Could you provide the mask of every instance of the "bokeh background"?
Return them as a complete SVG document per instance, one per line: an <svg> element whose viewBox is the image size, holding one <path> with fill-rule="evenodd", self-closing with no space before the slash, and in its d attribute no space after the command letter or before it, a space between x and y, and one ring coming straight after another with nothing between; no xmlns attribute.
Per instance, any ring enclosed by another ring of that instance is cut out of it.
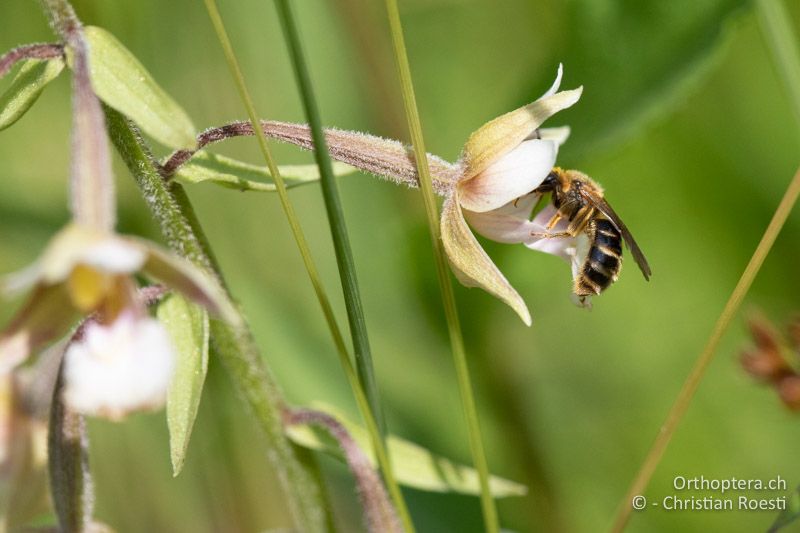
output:
<svg viewBox="0 0 800 533"><path fill-rule="evenodd" d="M564 88L585 85L583 100L547 125L572 125L574 137L562 148L559 164L583 170L604 184L608 198L633 231L654 269L648 284L629 261L619 281L587 312L569 303L570 271L559 259L514 246L485 243L488 252L527 301L535 320L527 329L507 307L477 289L456 289L491 468L496 474L528 484L530 496L499 501L504 528L517 531L599 531L607 526L798 164L800 133L750 3L740 0L569 0L402 0L401 7L428 150L454 161L467 134L489 119L534 99L550 85L559 62L565 62ZM391 430L455 460L470 460L421 200L418 193L362 174L340 179L380 386ZM257 430L221 368L213 360L184 473L172 478L164 413L133 416L123 423L91 422L91 461L97 487L97 517L121 531L261 531L288 526L289 520ZM357 415L326 328L276 197L217 189L208 184L189 191L234 292L248 314L264 354L288 397L299 405L321 399ZM754 384L738 366L738 353L747 340L743 315L736 318L646 494L652 500L671 494L674 476L785 478L790 490L800 482L798 417L784 410L772 390ZM295 3L325 124L407 139L382 2L366 0L304 0ZM203 129L245 116L201 2L188 0L119 2L76 0L79 17L114 32ZM62 75L18 124L0 134L0 272L13 271L33 261L51 234L65 223L70 118L68 77ZM220 6L262 116L300 122L303 115L272 2L222 0ZM800 215L793 213L745 301L781 324L800 307ZM628 531L750 531L767 529L775 512L670 512L651 508L634 516ZM406 491L419 531L481 531L478 498ZM291 192L343 324L345 317L321 194L314 184ZM28 42L53 40L42 14L30 0L6 0L0 8L0 50ZM361 521L351 476L338 461L320 458L342 531L359 530ZM121 231L160 238L130 176L117 160ZM253 139L231 141L217 151L258 163ZM309 154L279 145L278 163L311 162ZM790 0L791 24L800 29L800 5ZM6 322L20 302L0 306L0 319Z"/></svg>

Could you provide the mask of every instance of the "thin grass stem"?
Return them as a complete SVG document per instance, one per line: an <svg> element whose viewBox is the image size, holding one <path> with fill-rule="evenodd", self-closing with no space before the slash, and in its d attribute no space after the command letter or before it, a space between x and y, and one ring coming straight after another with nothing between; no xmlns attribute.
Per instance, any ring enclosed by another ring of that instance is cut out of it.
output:
<svg viewBox="0 0 800 533"><path fill-rule="evenodd" d="M408 125L414 150L421 191L423 196L434 253L451 346L464 413L467 423L470 446L474 464L479 475L483 516L486 531L492 533L499 532L499 522L495 503L490 491L488 463L486 459L478 416L467 363L462 333L452 285L449 275L447 262L440 236L439 217L415 96L399 11L396 0L386 0L386 4L393 43L395 57L399 75Z"/></svg>
<svg viewBox="0 0 800 533"><path fill-rule="evenodd" d="M216 320L211 322L215 356L223 363L241 397L251 409L257 423L265 435L268 448L267 455L281 482L296 528L305 532L320 532L329 530L326 523L329 509L315 472L299 459L296 449L289 443L284 433L280 411L286 404L279 388L259 351L245 318L242 316L238 327ZM149 148L134 125L118 112L106 107L106 119L112 139L122 159L135 179L170 248L199 268L218 279L223 287L227 286L212 253L204 232L195 215L188 198L180 185L166 183L158 172L156 163Z"/></svg>
<svg viewBox="0 0 800 533"><path fill-rule="evenodd" d="M359 378L382 436L386 435L385 421L380 403L370 347L354 261L341 202L322 123L296 21L289 0L277 0L276 2L293 65L307 119L311 129L314 146L314 156L320 172L321 185L342 285L354 350L354 356Z"/></svg>
<svg viewBox="0 0 800 533"><path fill-rule="evenodd" d="M680 391L661 429L638 472L629 490L620 504L612 528L614 533L624 531L632 511L632 499L643 492L649 483L677 427L685 414L704 375L715 354L717 346L737 311L788 217L800 194L800 171L799 167L787 188L766 230L719 317L705 346ZM791 97L800 127L800 55L797 51L795 38L780 0L758 0L757 5L763 28L782 79Z"/></svg>
<svg viewBox="0 0 800 533"><path fill-rule="evenodd" d="M351 360L343 337L336 321L330 301L325 291L305 237L288 196L285 184L269 148L264 133L260 127L257 113L216 4L215 0L204 0L205 4L241 98L247 110L248 115L269 171L274 180L279 197L318 300L331 333L339 358L372 441L377 459L393 501L407 531L414 531L408 510L395 477L375 419L372 415L366 395L361 386Z"/></svg>

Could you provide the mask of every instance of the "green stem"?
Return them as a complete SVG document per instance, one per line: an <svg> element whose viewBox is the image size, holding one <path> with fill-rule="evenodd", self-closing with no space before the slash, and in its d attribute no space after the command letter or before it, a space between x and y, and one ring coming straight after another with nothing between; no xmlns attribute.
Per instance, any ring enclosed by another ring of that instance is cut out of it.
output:
<svg viewBox="0 0 800 533"><path fill-rule="evenodd" d="M707 343L696 362L679 393L660 431L623 500L620 505L611 531L620 532L627 526L632 510L631 499L645 490L665 452L673 434L686 412L703 377L716 352L719 342L737 311L790 213L800 195L800 169L798 169L786 190L766 230L718 319ZM796 40L788 23L788 18L779 0L758 0L757 4L764 31L795 110L800 126L800 56L797 51Z"/></svg>
<svg viewBox="0 0 800 533"><path fill-rule="evenodd" d="M215 320L210 324L216 353L226 367L236 387L252 410L267 439L270 450L268 456L282 483L296 525L301 531L317 532L326 531L325 505L320 495L321 491L313 474L299 461L293 448L284 435L281 412L284 400L259 351L251 333L243 317L239 328ZM214 262L205 249L207 242L201 228L186 213L192 213L187 197L174 184L171 188L179 194L173 194L159 174L149 149L133 126L119 113L106 107L105 112L112 140L126 165L136 180L170 248L210 274L218 277L224 286L221 273L214 268Z"/></svg>
<svg viewBox="0 0 800 533"><path fill-rule="evenodd" d="M88 435L84 418L79 414L71 411L63 402L63 363L58 371L58 375L53 392L48 435L48 460L51 493L60 531L85 531L92 520L94 496L93 485L88 463ZM74 340L82 333L77 333Z"/></svg>
<svg viewBox="0 0 800 533"><path fill-rule="evenodd" d="M499 531L499 522L496 507L489 487L489 471L483 444L478 416L473 393L454 293L448 270L447 260L440 236L439 217L422 132L405 44L400 16L396 0L386 0L386 4L407 119L415 154L415 158L435 256L438 277L448 328L452 351L462 403L462 408L467 421L470 446L474 463L479 475L484 523L487 532L495 533Z"/></svg>
<svg viewBox="0 0 800 533"><path fill-rule="evenodd" d="M800 52L797 45L798 41L790 25L790 17L780 0L757 0L757 11L764 35L768 43L780 75L784 84L797 119L800 125Z"/></svg>
<svg viewBox="0 0 800 533"><path fill-rule="evenodd" d="M71 54L73 123L72 132L70 186L70 205L73 216L77 222L102 230L112 231L115 225L116 208L114 184L110 154L100 101L94 93L91 83L87 44L83 34L82 25L68 0L43 0L42 4L54 30L64 41Z"/></svg>
<svg viewBox="0 0 800 533"><path fill-rule="evenodd" d="M242 73L216 4L215 0L204 0L208 12L223 50L229 67L257 138L263 156L269 171L274 180L279 197L311 282L331 333L342 366L355 397L356 402L371 438L379 464L384 476L389 491L407 530L414 530L402 493L394 475L379 429L370 409L369 403L359 381L340 330L337 323L328 297L325 291L305 237L288 196L287 190L276 163L271 153Z"/></svg>
<svg viewBox="0 0 800 533"><path fill-rule="evenodd" d="M360 381L364 389L374 417L383 437L386 433L385 422L380 403L363 309L357 279L357 275L343 211L317 103L293 11L288 0L276 0L277 5L309 125L311 129L314 146L314 155L320 171L321 186L325 203L346 306L354 350L355 361Z"/></svg>

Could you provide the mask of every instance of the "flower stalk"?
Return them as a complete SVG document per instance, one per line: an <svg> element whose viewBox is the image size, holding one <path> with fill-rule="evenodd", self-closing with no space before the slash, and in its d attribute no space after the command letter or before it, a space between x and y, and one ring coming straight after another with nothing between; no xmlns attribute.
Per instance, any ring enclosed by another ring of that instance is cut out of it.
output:
<svg viewBox="0 0 800 533"><path fill-rule="evenodd" d="M83 34L83 28L68 0L43 0L43 5L50 18L52 27L64 41L72 64L73 106L72 152L70 180L70 205L74 219L79 223L101 230L112 231L115 225L116 212L114 182L103 114L100 103L92 88L89 71L87 44Z"/></svg>
<svg viewBox="0 0 800 533"><path fill-rule="evenodd" d="M211 336L215 351L231 376L233 383L252 411L270 446L269 458L281 481L296 527L304 531L317 532L326 530L325 507L316 478L298 459L296 453L284 435L280 411L284 403L282 394L266 366L245 320L242 316L237 325L211 319ZM221 273L207 248L207 241L179 184L167 185L159 173L149 149L135 127L116 111L106 107L106 114L113 142L124 162L134 177L170 248L200 268L216 277L225 286Z"/></svg>
<svg viewBox="0 0 800 533"><path fill-rule="evenodd" d="M474 463L479 475L484 524L487 532L494 533L499 532L499 521L494 500L490 491L488 462L485 455L478 416L471 384L459 318L452 286L448 272L447 258L441 240L438 211L417 107L399 12L396 0L386 0L386 4L394 48L394 53L400 79L406 115L414 149L416 164L435 256L438 278L443 300L451 345L462 401L462 407L467 421L470 445Z"/></svg>
<svg viewBox="0 0 800 533"><path fill-rule="evenodd" d="M298 425L316 425L326 430L338 443L344 454L345 459L355 479L359 495L364 509L365 521L371 533L401 533L403 530L395 510L392 506L381 481L369 461L365 453L343 425L332 416L324 412L311 409L296 408L284 410L284 419L287 426Z"/></svg>
<svg viewBox="0 0 800 533"><path fill-rule="evenodd" d="M368 400L355 371L328 297L311 254L308 244L288 196L287 189L267 143L266 137L260 127L256 111L218 9L215 0L205 0L205 4L243 103L246 108L252 128L255 132L265 162L276 185L277 192L319 303L329 327L340 361L352 390L357 404L371 437L376 454L390 493L406 529L413 533L414 528L399 486L394 477L391 464L377 424L370 408Z"/></svg>
<svg viewBox="0 0 800 533"><path fill-rule="evenodd" d="M63 401L64 378L62 365L53 391L48 436L48 457L51 491L60 531L85 531L92 520L94 499L93 485L88 462L88 434L83 416L71 410ZM82 335L83 328L78 328L71 341L79 340Z"/></svg>
<svg viewBox="0 0 800 533"><path fill-rule="evenodd" d="M20 46L11 50L0 57L0 78L6 75L14 66L19 61L33 59L51 59L63 56L64 52L63 45L56 43L38 43L34 44Z"/></svg>

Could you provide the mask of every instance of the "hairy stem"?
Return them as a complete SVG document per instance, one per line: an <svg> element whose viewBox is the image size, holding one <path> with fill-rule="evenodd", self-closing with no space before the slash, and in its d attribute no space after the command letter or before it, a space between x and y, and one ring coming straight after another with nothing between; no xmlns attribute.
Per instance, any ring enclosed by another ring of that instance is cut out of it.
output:
<svg viewBox="0 0 800 533"><path fill-rule="evenodd" d="M381 482L364 452L348 432L346 428L332 416L326 413L310 409L287 409L284 413L284 419L287 425L315 425L323 428L336 440L343 452L346 461L355 479L359 495L361 499L368 528L371 533L397 533L403 531L400 521L392 506Z"/></svg>
<svg viewBox="0 0 800 533"><path fill-rule="evenodd" d="M419 180L427 215L429 228L435 256L438 278L441 291L452 351L462 402L462 408L467 422L470 446L474 463L479 476L484 523L487 532L495 533L499 532L499 521L495 504L489 485L489 469L484 450L480 426L467 364L464 343L454 294L448 270L448 265L440 234L439 216L418 112L399 11L396 0L386 0L386 4L394 48L394 52L400 80L408 124L416 157Z"/></svg>
<svg viewBox="0 0 800 533"><path fill-rule="evenodd" d="M303 231L287 193L286 187L267 143L266 136L260 127L260 123L251 97L216 4L215 0L205 0L206 7L213 24L241 98L246 109L266 164L275 182L277 192L320 306L329 328L337 353L372 441L378 461L397 509L406 509L400 488L395 479L390 461L376 422L370 409L366 395L359 381L337 322ZM409 518L406 527L414 530Z"/></svg>
<svg viewBox="0 0 800 533"><path fill-rule="evenodd" d="M413 150L400 142L363 133L333 129L325 129L325 137L330 156L337 161L343 162L376 176L415 188L419 186L419 179ZM166 177L170 176L199 150L208 145L239 136L250 136L254 134L251 122L235 122L221 126L208 129L198 136L197 150L180 150L173 153L162 166L162 174ZM275 121L260 121L262 132L267 137L294 145L306 150L313 150L314 146L310 127L305 124L288 123ZM434 155L426 154L429 169L433 179L433 187L436 193L443 196L449 193L460 174L460 166L446 161Z"/></svg>
<svg viewBox="0 0 800 533"><path fill-rule="evenodd" d="M32 59L50 59L63 56L64 52L64 48L61 44L53 43L39 43L35 44L25 45L13 49L0 57L0 78L6 75L18 61Z"/></svg>
<svg viewBox="0 0 800 533"><path fill-rule="evenodd" d="M293 448L284 435L281 414L284 401L281 393L262 357L243 317L238 328L216 320L211 321L211 330L215 351L225 366L237 390L251 409L266 437L269 448L268 456L281 481L297 528L303 531L316 532L327 530L325 507L316 478L298 459ZM159 174L149 149L133 125L117 112L107 107L105 109L113 142L136 181L170 248L225 284L220 271L216 268L210 252L206 252L207 241L180 186L173 184L171 190Z"/></svg>
<svg viewBox="0 0 800 533"><path fill-rule="evenodd" d="M64 403L62 398L63 388L63 362L53 390L48 437L48 460L51 493L58 521L60 531L69 532L81 532L86 530L92 519L94 499L93 486L88 461L88 435L84 419L81 415L70 410ZM82 328L79 328L71 340L73 342L82 336Z"/></svg>
<svg viewBox="0 0 800 533"><path fill-rule="evenodd" d="M71 54L73 97L73 119L70 188L70 207L76 222L102 230L113 231L116 219L115 189L105 123L101 105L92 88L89 71L88 48L81 24L68 0L42 0L43 6L50 19L53 29L64 41Z"/></svg>

